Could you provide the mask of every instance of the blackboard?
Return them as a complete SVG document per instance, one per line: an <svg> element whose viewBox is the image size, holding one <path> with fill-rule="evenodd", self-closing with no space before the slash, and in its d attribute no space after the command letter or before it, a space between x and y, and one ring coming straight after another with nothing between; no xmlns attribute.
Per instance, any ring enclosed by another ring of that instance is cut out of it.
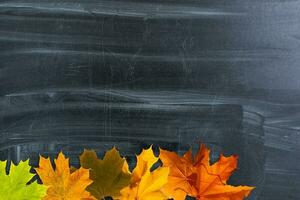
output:
<svg viewBox="0 0 300 200"><path fill-rule="evenodd" d="M38 153L45 155L56 155L61 149L70 157L74 165L78 164L77 155L85 148L95 148L100 154L115 145L130 159L143 147L153 143L180 153L203 142L213 150L213 156L222 152L229 155L234 153L240 156L239 168L230 181L234 184L253 185L257 187L249 199L266 200L300 200L300 96L299 37L300 2L295 0L280 1L276 0L132 0L1 0L0 8L0 158L16 161L30 157L32 165L36 165Z"/></svg>

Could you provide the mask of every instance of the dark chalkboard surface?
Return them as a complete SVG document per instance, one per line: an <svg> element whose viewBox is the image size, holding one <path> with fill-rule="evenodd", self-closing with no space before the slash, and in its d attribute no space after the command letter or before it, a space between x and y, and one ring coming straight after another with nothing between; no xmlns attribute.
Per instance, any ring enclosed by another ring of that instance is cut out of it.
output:
<svg viewBox="0 0 300 200"><path fill-rule="evenodd" d="M229 181L233 184L253 185L258 187L249 199L266 200L300 200L300 192L300 27L300 2L296 0L164 0L25 0L0 0L0 158L16 161L30 157L32 165L36 165L38 153L45 155L56 155L61 149L70 157L74 165L78 164L77 155L85 148L94 148L101 154L115 144L131 162L135 153L152 143L181 153L191 147L196 147L200 141L206 143L213 151L212 160L220 153L240 155L239 169Z"/></svg>

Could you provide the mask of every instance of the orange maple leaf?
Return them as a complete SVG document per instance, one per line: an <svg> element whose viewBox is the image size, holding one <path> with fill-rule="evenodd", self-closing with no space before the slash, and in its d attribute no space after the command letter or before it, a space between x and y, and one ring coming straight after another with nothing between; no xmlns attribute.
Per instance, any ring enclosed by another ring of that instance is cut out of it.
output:
<svg viewBox="0 0 300 200"><path fill-rule="evenodd" d="M54 161L56 166L55 171L51 164L50 158L45 158L41 156L39 162L39 167L35 169L37 173L42 181L44 185L48 186L47 195L42 200L96 200L91 194L84 189L93 182L89 178L89 170L83 168L70 170L69 163L69 159L65 157L62 151Z"/></svg>
<svg viewBox="0 0 300 200"><path fill-rule="evenodd" d="M174 198L176 200L184 200L187 195L194 197L198 200L241 200L248 196L254 188L246 186L238 186L238 187L227 185L227 181L237 167L237 156L224 157L222 154L216 164L210 165L209 160L209 155L210 151L203 145L201 145L196 155L192 156L192 151L190 150L181 157L175 153L160 149L160 158L164 167L170 167L170 171L167 185L162 189L170 198Z"/></svg>

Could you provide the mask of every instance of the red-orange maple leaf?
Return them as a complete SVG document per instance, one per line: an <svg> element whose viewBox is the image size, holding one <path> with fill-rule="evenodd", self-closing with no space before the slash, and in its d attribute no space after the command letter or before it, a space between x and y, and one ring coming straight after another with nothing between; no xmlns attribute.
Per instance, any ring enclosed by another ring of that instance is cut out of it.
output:
<svg viewBox="0 0 300 200"><path fill-rule="evenodd" d="M226 157L222 155L220 156L219 161L212 165L209 162L209 155L210 151L203 145L201 145L196 155L192 156L192 151L190 150L181 157L175 153L164 150L160 150L160 158L164 166L170 168L168 183L162 190L171 198L178 200L184 200L187 195L194 197L199 200L241 200L248 196L254 188L246 186L238 186L238 187L227 185L227 181L237 166L237 156Z"/></svg>

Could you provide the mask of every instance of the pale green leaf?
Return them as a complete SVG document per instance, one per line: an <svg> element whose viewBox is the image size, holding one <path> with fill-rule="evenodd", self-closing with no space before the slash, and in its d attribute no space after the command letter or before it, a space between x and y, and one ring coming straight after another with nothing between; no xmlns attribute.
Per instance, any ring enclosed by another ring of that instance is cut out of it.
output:
<svg viewBox="0 0 300 200"><path fill-rule="evenodd" d="M22 161L17 165L11 164L9 174L6 174L5 170L7 161L0 161L0 200L40 200L46 193L46 187L35 182L31 183L32 184L27 184L34 175L30 173L30 167L29 162L27 159L26 161Z"/></svg>

